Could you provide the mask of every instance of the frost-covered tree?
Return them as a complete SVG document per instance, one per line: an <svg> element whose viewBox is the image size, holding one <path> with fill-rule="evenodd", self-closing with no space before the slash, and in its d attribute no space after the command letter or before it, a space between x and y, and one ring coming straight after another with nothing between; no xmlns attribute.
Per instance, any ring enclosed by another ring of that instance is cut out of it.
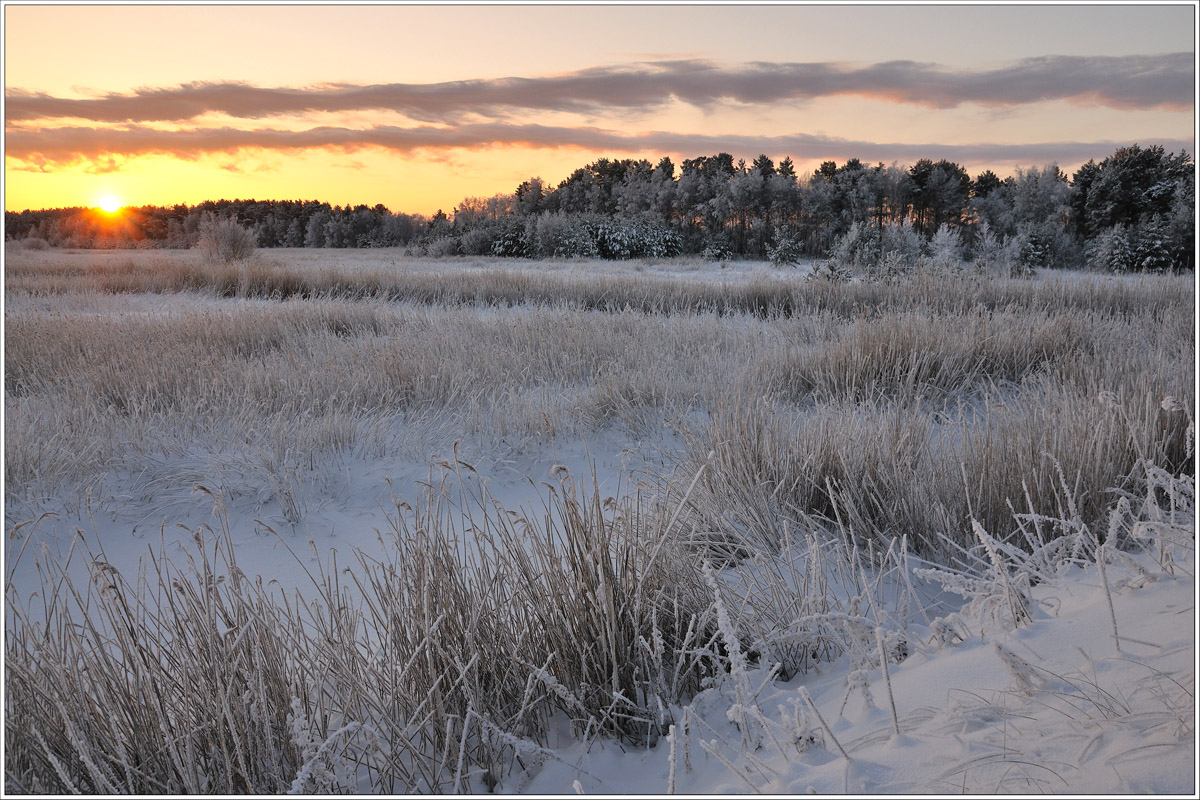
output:
<svg viewBox="0 0 1200 800"><path fill-rule="evenodd" d="M1078 263L1078 249L1067 231L1072 191L1066 177L1055 163L1041 168L1017 168L1009 185L1013 217L1026 238L1035 234L1038 241L1045 250L1045 266L1066 267Z"/></svg>
<svg viewBox="0 0 1200 800"><path fill-rule="evenodd" d="M767 247L767 257L775 267L794 266L799 262L802 256L802 243L800 237L791 230L784 228L776 228L773 238L774 242Z"/></svg>
<svg viewBox="0 0 1200 800"><path fill-rule="evenodd" d="M959 231L943 223L934 234L929 243L929 261L935 268L943 270L958 270L961 266L963 247Z"/></svg>
<svg viewBox="0 0 1200 800"><path fill-rule="evenodd" d="M1086 262L1089 267L1100 271L1125 272L1134 270L1133 249L1128 230L1124 225L1119 224L1101 232L1089 241L1086 250Z"/></svg>
<svg viewBox="0 0 1200 800"><path fill-rule="evenodd" d="M890 253L895 253L894 262L905 269L909 269L914 266L923 253L925 243L923 238L909 219L903 219L898 222L884 226L881 231L882 242L880 248L885 257Z"/></svg>
<svg viewBox="0 0 1200 800"><path fill-rule="evenodd" d="M519 185L514 194L518 213L527 214L537 213L541 208L541 204L545 194L545 188L541 177L533 177Z"/></svg>
<svg viewBox="0 0 1200 800"><path fill-rule="evenodd" d="M1165 272L1172 268L1172 259L1171 244L1166 227L1161 218L1156 216L1148 223L1142 226L1135 241L1133 251L1133 260L1136 270L1140 272L1157 273Z"/></svg>
<svg viewBox="0 0 1200 800"><path fill-rule="evenodd" d="M985 220L980 222L975 231L976 240L974 265L977 270L986 274L1007 268L1006 250L1002 238L996 235L988 222Z"/></svg>
<svg viewBox="0 0 1200 800"><path fill-rule="evenodd" d="M1017 257L1010 267L1012 277L1031 277L1035 275L1037 270L1050 266L1052 262L1052 252L1051 245L1037 228L1031 227L1021 231L1017 238Z"/></svg>
<svg viewBox="0 0 1200 800"><path fill-rule="evenodd" d="M866 272L882 259L880 231L868 223L862 222L853 222L846 233L838 239L831 252L830 260L842 268L859 272Z"/></svg>
<svg viewBox="0 0 1200 800"><path fill-rule="evenodd" d="M1171 259L1171 268L1178 270L1194 270L1196 257L1195 236L1195 214L1196 206L1194 168L1191 172L1182 172L1176 179L1172 198L1167 214L1160 216L1168 243Z"/></svg>
<svg viewBox="0 0 1200 800"><path fill-rule="evenodd" d="M993 186L984 194L976 194L969 200L968 207L969 212L975 219L977 224L986 223L994 235L1002 238L1015 236L1019 225L1015 210L1014 180L1010 177Z"/></svg>

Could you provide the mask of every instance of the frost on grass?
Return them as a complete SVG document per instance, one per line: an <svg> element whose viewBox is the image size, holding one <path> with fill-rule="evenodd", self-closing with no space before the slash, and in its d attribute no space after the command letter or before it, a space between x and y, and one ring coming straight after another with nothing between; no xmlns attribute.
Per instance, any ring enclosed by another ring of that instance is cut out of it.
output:
<svg viewBox="0 0 1200 800"><path fill-rule="evenodd" d="M978 566L983 575L973 584L939 573L966 601L960 610L920 624L914 619L906 626L912 652L902 663L856 660L852 635L844 638L846 654L788 682L766 680L776 667L769 661L750 666L731 659L730 670L690 704L684 717L699 735L702 758L681 769L679 753L686 739L676 733L669 752L671 788L677 792L726 792L1009 793L1193 792L1192 767L1195 758L1194 513L1186 502L1195 484L1185 475L1143 501L1138 516L1157 520L1174 507L1175 516L1152 541L1145 526L1140 544L1121 551L1108 567L1114 606L1122 617L1139 620L1139 641L1114 650L1098 565L1063 557L1064 570L1050 570L1048 580L1031 581L1026 596L1029 616L996 615L996 566L981 543ZM595 790L632 791L635 783L616 779L595 783ZM532 788L550 791L562 780L555 771L535 781ZM1026 562L995 555L1010 579ZM888 665L896 715L878 705L889 694ZM1128 502L1114 505L1114 516L1131 514ZM990 600L971 604L971 588ZM732 602L726 586L721 604Z"/></svg>
<svg viewBox="0 0 1200 800"><path fill-rule="evenodd" d="M440 792L1032 792L1195 791L1181 765L1194 758L1194 461L1192 309L1180 282L1008 281L898 274L883 281L800 280L769 267L767 277L696 263L697 281L648 274L462 270L345 274L256 261L230 267L111 260L84 275L62 266L10 276L27 288L6 297L6 464L9 549L6 642L6 789L39 793ZM100 295L138 289L180 295Z"/></svg>

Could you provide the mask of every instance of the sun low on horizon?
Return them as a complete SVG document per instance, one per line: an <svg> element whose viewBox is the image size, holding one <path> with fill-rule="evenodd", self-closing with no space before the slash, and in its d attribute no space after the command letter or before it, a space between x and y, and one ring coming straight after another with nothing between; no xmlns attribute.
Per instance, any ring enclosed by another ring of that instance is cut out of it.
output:
<svg viewBox="0 0 1200 800"><path fill-rule="evenodd" d="M114 214L118 212L122 209L124 204L115 196L108 194L99 197L96 203L96 207L108 214Z"/></svg>
<svg viewBox="0 0 1200 800"><path fill-rule="evenodd" d="M828 160L911 164L922 158L954 160L974 175L1056 163L1067 172L1134 142L1194 152L1194 6L1051 6L672 6L61 6L8 4L5 9L5 208L10 211L92 205L108 211L224 199L311 200L430 215L469 198L508 193L535 175L554 185L598 158L687 159L726 151L749 162L759 155L792 159L801 174ZM323 58L297 61L296 49L321 50ZM1088 37L1062 37L1063 30L1089 30ZM217 40L225 56L210 57Z"/></svg>

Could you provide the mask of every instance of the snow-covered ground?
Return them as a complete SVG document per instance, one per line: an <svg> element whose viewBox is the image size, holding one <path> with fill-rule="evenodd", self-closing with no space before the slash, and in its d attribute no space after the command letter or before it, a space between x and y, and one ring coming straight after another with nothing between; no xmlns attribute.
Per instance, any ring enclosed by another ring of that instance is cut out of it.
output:
<svg viewBox="0 0 1200 800"><path fill-rule="evenodd" d="M1173 511L1152 501L1137 519L1147 549L1075 561L1020 591L1030 619L1014 623L982 588L969 598L946 591L921 562L905 562L913 570L885 578L928 602L884 615L897 624L879 629L882 645L867 637L835 659L783 679L770 671L769 659L744 664L736 660L686 705L663 710L674 721L673 733L644 748L598 736L577 737L565 722L543 749L532 749L499 780L497 791L543 794L933 793L1195 794L1195 522L1187 479L1173 485L1181 504ZM37 516L21 518L22 502L6 508L6 599L28 602L46 591L36 560L54 558L86 585L90 551L127 576L138 575L151 551L183 562L197 528L217 529L212 496L193 487L230 478L209 488L221 499L241 569L289 592L311 590L311 577L329 565L332 552L378 555L399 503L415 504L422 491L461 464L500 506L536 516L563 470L595 484L601 497L628 497L643 479L671 475L683 446L667 427L610 425L581 438L561 437L511 446L463 435L452 449L440 434L404 453L377 457L346 453L309 472L244 471L197 453L142 461L137 473L113 473L100 495L72 506L40 501ZM604 275L630 271L716 281L773 278L779 271L762 262L694 263L549 262L537 270ZM121 302L124 315L170 313L195 297L135 295ZM392 254L348 250L340 267L380 268ZM111 304L77 297L59 311L75 315L111 313ZM413 268L438 272L479 270L483 265L460 259L416 264ZM1022 581L1020 566L1010 562L997 573L996 582ZM37 308L44 298L18 297L9 310ZM480 774L471 775L473 790L485 792ZM724 575L722 587L735 586L737 575ZM890 652L885 675L878 648Z"/></svg>
<svg viewBox="0 0 1200 800"><path fill-rule="evenodd" d="M105 483L102 495L78 508L47 502L43 513L26 519L10 516L7 527L23 524L17 546L10 545L6 558L10 593L27 598L42 590L42 575L30 567L35 554L43 552L66 564L77 537L125 575L136 575L150 551L180 558L193 545L193 531L203 526L216 529L212 497L194 488L205 484L222 497L223 509L236 543L238 564L245 572L276 583L286 591L312 589L309 574L335 550L346 554L355 548L373 556L381 546L378 531L388 530L398 501L415 505L427 486L439 484L455 459L449 447L432 451L428 459L394 456L375 458L343 456L304 475L284 475L290 486L264 480L261 472L242 472L204 456L163 458L140 473L113 474ZM647 472L668 470L667 458L679 445L668 432L659 433L653 441L634 440L612 430L588 438L509 450L461 443L457 455L482 475L489 495L508 509L540 510L546 486L555 482L551 472L558 465L576 475L595 475L602 496L625 496ZM280 502L296 502L299 523L290 523ZM75 557L72 575L86 580L88 563Z"/></svg>
<svg viewBox="0 0 1200 800"><path fill-rule="evenodd" d="M787 682L770 681L764 670L748 670L745 680L752 690L739 711L735 676L727 675L676 714L675 738L649 750L634 750L609 742L563 746L524 790L543 794L588 793L623 794L676 793L1025 794L1196 794L1194 549L1168 575L1148 556L1108 570L1121 649L1114 641L1106 593L1097 568L1071 570L1054 583L1034 587L1034 620L1015 631L989 625L967 612L955 617L954 632L940 640L927 627L915 625L905 660L889 664L890 689L880 667L854 672L847 656Z"/></svg>
<svg viewBox="0 0 1200 800"><path fill-rule="evenodd" d="M869 646L782 681L758 664L720 676L688 705L671 709L675 733L647 749L596 736L581 742L566 730L501 781L499 791L542 794L785 793L919 794L990 793L1183 793L1196 792L1194 518L1181 515L1148 553L1111 555L1103 578L1096 564L1072 567L1030 591L1030 622L1017 628L944 592L924 608L911 609L901 653L888 667L889 684ZM313 499L298 527L288 525L265 491L226 500L241 569L284 587L303 587L334 551L376 554L396 496L442 472L436 465L391 460L345 463L344 478L303 492ZM139 559L165 542L167 555L182 554L198 524L215 525L211 497L184 495L157 509L109 506L99 514L46 518L24 531L22 555L8 558L9 586L21 597L40 591L39 572L22 568L42 546L64 558L77 528L110 564L133 576ZM611 436L553 447L545 452L476 457L463 448L458 455L475 469L491 495L509 508L536 509L557 464L580 476L594 469L602 495L628 492L642 468L663 469L663 463L645 464L640 455L663 449ZM927 594L937 584L915 578Z"/></svg>

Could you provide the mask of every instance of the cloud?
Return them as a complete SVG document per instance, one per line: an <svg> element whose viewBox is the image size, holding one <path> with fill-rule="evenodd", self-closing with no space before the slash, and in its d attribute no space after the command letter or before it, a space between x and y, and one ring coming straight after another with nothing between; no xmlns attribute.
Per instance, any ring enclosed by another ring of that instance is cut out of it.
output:
<svg viewBox="0 0 1200 800"><path fill-rule="evenodd" d="M126 94L110 93L92 98L72 99L19 89L6 90L6 118L9 122L69 117L101 123L184 121L212 112L245 119L320 112L391 110L425 122L458 122L471 113L501 118L520 110L598 113L608 110L651 110L676 99L701 107L729 101L750 104L786 102L827 96L854 95L934 108L950 108L967 102L1002 107L1045 101L1068 101L1128 109L1191 109L1195 101L1195 54L1183 52L1157 55L1109 56L1049 56L1027 59L993 70L964 70L926 63L899 61L856 66L835 62L789 63L759 62L730 66L690 58L591 68L557 75L470 80L423 84L399 83L366 85L332 84L298 88L257 86L231 82L197 82L164 88L145 87Z"/></svg>
<svg viewBox="0 0 1200 800"><path fill-rule="evenodd" d="M1126 142L1101 141L1087 142L945 144L868 142L800 133L782 136L700 134L659 131L626 133L598 128L490 123L449 127L421 126L409 128L382 126L365 129L318 127L300 131L271 129L199 128L170 132L136 124L119 129L72 127L9 130L6 143L7 156L44 171L48 165L80 163L119 163L120 159L151 155L163 155L192 160L208 155L260 150L280 152L323 149L346 153L375 147L404 155L416 151L456 149L481 150L497 147L565 148L647 155L669 154L690 157L724 151L750 158L760 153L788 155L801 160L859 158L867 162L912 162L919 158L947 159L967 165L1005 163L1023 164L1072 163L1103 157ZM1192 150L1192 141L1154 139L1168 150Z"/></svg>

